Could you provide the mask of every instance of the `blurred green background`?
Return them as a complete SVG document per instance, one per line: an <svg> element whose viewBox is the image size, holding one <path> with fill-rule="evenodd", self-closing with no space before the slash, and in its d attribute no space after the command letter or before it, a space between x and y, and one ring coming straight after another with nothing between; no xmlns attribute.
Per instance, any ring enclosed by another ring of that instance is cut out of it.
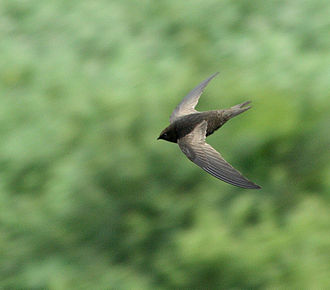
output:
<svg viewBox="0 0 330 290"><path fill-rule="evenodd" d="M330 222L329 199L330 177L329 158L330 60L329 15L330 1L274 1L214 1L140 1L44 1L2 0L0 8L0 288L107 289L330 289ZM199 110L226 108L247 100L253 101L253 109L233 119L207 140L231 163L249 178L263 187L261 191L245 190L231 186L212 177L190 162L174 144L156 140L161 130L167 126L169 116L176 105L192 88L218 70L221 74L210 83L200 101Z"/></svg>

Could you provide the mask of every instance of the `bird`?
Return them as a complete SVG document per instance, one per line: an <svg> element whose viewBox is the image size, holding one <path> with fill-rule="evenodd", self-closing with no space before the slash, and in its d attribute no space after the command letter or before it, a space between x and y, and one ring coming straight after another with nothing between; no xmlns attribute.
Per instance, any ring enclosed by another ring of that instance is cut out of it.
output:
<svg viewBox="0 0 330 290"><path fill-rule="evenodd" d="M162 139L170 142L177 143L182 152L194 163L213 176L229 184L246 189L261 189L261 187L249 180L233 167L210 145L205 141L206 137L212 134L226 123L230 119L250 109L251 100L226 109L200 112L195 109L201 95L208 84L218 73L218 71L203 81L187 94L174 110L170 117L170 125L161 132L157 140Z"/></svg>

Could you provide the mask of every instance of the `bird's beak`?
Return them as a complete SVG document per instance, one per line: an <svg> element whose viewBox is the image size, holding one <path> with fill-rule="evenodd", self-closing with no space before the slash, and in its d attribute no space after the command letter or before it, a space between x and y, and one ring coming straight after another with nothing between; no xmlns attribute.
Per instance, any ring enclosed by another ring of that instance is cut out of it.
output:
<svg viewBox="0 0 330 290"><path fill-rule="evenodd" d="M160 139L160 135L157 139L158 141Z"/></svg>

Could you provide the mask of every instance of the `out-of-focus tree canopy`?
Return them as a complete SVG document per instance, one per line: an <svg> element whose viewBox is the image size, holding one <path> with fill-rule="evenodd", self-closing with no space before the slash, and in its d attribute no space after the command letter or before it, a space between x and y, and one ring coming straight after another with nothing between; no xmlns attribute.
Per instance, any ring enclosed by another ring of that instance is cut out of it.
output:
<svg viewBox="0 0 330 290"><path fill-rule="evenodd" d="M59 0L41 1L2 0L0 8L0 288L103 289L321 289L330 289L330 231L329 196L330 189L329 146L330 72L329 1L301 1L214 1L134 1L63 1ZM211 82L200 100L199 110L225 108L247 100L252 100L253 109L233 119L207 139L230 163L264 189L257 191L240 189L221 182L201 170L187 159L174 144L156 140L160 131L168 125L169 115L185 94L201 81L216 71L221 74Z"/></svg>

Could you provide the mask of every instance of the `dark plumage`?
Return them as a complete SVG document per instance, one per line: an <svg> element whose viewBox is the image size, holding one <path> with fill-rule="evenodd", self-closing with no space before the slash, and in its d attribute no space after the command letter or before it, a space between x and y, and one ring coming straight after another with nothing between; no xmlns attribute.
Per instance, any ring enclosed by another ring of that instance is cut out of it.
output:
<svg viewBox="0 0 330 290"><path fill-rule="evenodd" d="M261 187L250 181L223 159L221 155L213 148L205 142L205 138L210 135L230 119L242 113L251 108L250 106L245 106L250 103L249 101L232 107L228 109L199 112L194 109L197 104L200 96L207 85L218 73L215 73L192 90L181 102L174 110L170 118L170 125L162 131L158 139L163 139L167 141L177 143L182 151L190 160L215 177L233 185L244 188L260 189Z"/></svg>

